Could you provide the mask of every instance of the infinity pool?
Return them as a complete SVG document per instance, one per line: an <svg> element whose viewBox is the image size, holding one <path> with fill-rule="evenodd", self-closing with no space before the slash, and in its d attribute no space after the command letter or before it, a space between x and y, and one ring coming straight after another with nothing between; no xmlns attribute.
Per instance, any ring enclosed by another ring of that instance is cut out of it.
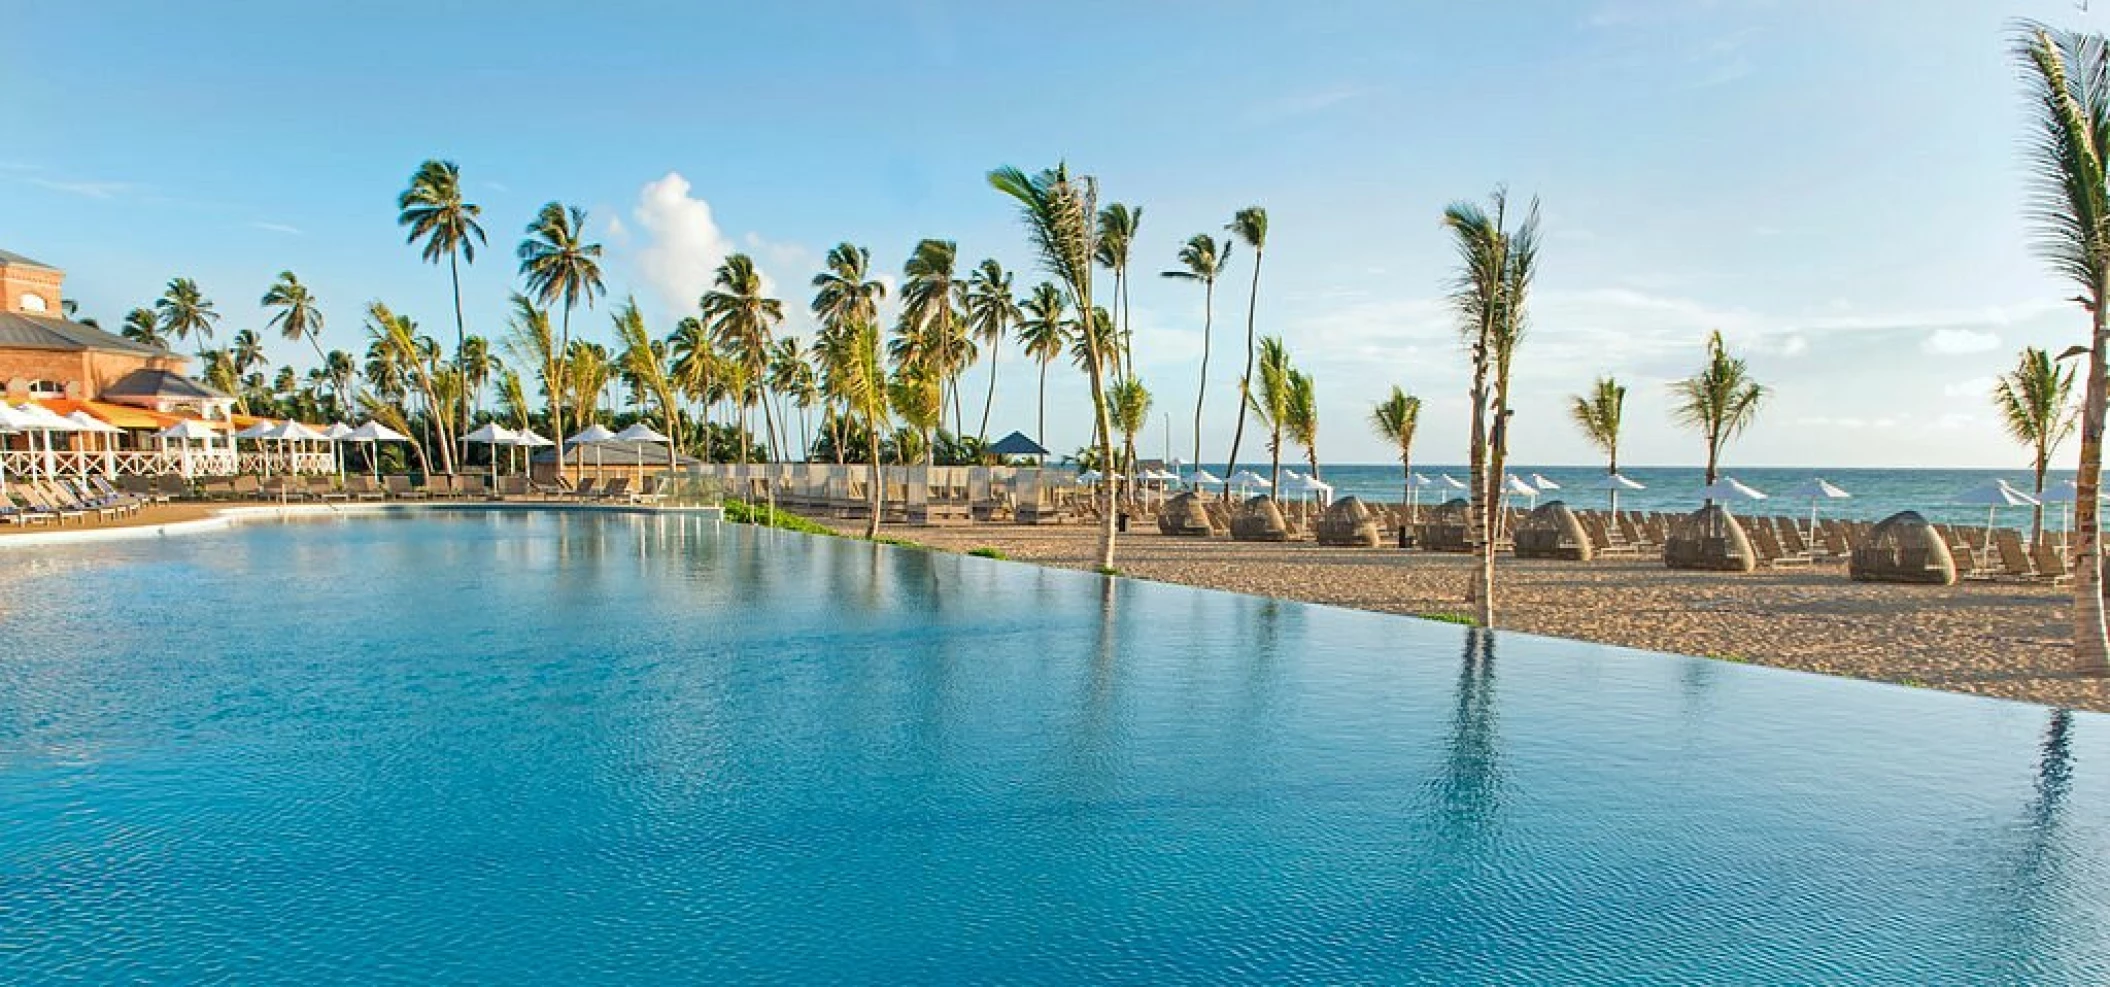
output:
<svg viewBox="0 0 2110 987"><path fill-rule="evenodd" d="M247 525L217 534L0 554L0 983L480 984L913 983L2101 984L2110 981L2110 721L2103 717L1373 615L669 517L469 513Z"/></svg>

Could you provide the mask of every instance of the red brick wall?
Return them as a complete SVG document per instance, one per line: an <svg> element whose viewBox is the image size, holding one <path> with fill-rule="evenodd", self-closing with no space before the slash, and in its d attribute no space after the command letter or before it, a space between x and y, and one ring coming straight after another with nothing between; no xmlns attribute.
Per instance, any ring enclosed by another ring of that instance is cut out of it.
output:
<svg viewBox="0 0 2110 987"><path fill-rule="evenodd" d="M56 318L62 316L61 305L64 275L61 271L11 266L0 266L0 311L19 312L31 312ZM22 305L22 295L33 293L43 300L44 308L40 313Z"/></svg>

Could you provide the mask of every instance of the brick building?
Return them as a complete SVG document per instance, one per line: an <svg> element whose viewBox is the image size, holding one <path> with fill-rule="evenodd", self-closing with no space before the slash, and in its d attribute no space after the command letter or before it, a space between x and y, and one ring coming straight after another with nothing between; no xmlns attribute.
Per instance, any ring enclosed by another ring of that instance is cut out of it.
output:
<svg viewBox="0 0 2110 987"><path fill-rule="evenodd" d="M64 272L52 266L0 249L0 397L14 404L31 399L105 400L148 407L175 402L155 402L149 397L179 390L191 408L222 395L184 376L186 357L64 318L62 305Z"/></svg>

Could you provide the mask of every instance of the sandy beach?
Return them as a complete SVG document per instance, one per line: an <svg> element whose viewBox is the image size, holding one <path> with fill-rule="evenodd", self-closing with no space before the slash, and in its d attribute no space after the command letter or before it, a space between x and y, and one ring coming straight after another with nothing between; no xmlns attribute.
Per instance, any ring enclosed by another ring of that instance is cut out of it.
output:
<svg viewBox="0 0 2110 987"><path fill-rule="evenodd" d="M1517 631L2110 712L2110 680L2068 674L2070 589L2015 582L1970 582L1948 587L1854 583L1838 563L1757 571L1746 575L1673 571L1654 560L1522 561L1504 557L1498 563L1498 627ZM1470 557L1413 551L1325 548L1308 541L1273 544L1177 538L1137 530L1120 538L1117 567L1127 576L1413 616L1463 613ZM952 552L991 546L1018 560L1075 569L1095 568L1097 530L1079 526L984 525L883 528L882 535ZM840 532L862 534L861 523L817 519Z"/></svg>

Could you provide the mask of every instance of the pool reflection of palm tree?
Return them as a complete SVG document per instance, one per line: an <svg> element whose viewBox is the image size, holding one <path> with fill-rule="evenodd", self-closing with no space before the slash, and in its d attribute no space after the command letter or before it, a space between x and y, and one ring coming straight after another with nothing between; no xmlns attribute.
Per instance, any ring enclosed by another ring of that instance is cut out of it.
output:
<svg viewBox="0 0 2110 987"><path fill-rule="evenodd" d="M1453 839L1471 839L1481 835L1492 826L1499 811L1502 782L1495 687L1495 633L1476 627L1466 629L1451 728L1441 769L1431 785L1438 825Z"/></svg>

